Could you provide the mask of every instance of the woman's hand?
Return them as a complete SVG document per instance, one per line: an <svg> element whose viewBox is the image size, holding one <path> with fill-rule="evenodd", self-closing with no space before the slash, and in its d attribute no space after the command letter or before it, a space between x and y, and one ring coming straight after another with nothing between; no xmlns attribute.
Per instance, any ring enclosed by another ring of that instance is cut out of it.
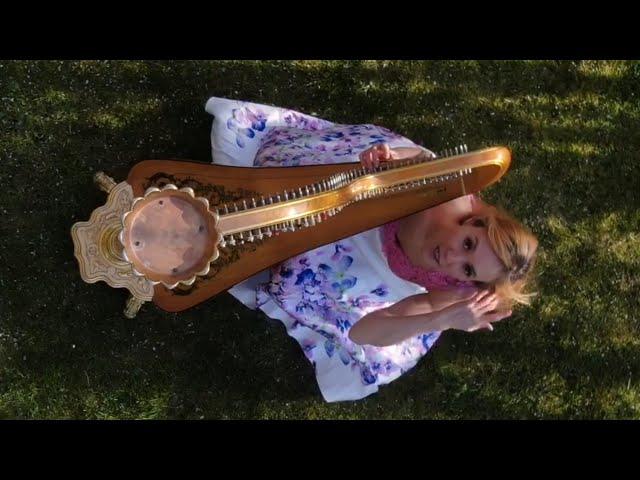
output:
<svg viewBox="0 0 640 480"><path fill-rule="evenodd" d="M378 144L360 153L359 158L361 164L367 169L371 169L379 166L380 162L394 160L399 158L399 155L390 148L388 144L382 143L383 144Z"/></svg>
<svg viewBox="0 0 640 480"><path fill-rule="evenodd" d="M499 303L499 298L494 294L486 290L474 293L470 298L453 304L439 311L443 316L443 322L446 328L466 331L471 332L484 328L489 330L493 330L492 323L499 321L510 316L512 311L507 311L499 312L495 310Z"/></svg>

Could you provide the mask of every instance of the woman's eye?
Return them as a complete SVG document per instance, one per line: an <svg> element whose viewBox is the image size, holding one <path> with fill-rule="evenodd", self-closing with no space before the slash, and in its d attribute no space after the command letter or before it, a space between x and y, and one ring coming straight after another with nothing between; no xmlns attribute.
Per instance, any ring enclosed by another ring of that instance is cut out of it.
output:
<svg viewBox="0 0 640 480"><path fill-rule="evenodd" d="M463 245L465 249L469 250L472 248L473 244L471 238L467 237L464 241Z"/></svg>
<svg viewBox="0 0 640 480"><path fill-rule="evenodd" d="M471 277L473 268L468 264L467 263L464 267L464 273L467 277Z"/></svg>

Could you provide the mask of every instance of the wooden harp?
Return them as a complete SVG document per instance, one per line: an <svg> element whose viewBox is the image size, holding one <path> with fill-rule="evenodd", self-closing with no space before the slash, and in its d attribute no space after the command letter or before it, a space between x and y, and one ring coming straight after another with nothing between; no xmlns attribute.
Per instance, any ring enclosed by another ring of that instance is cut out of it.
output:
<svg viewBox="0 0 640 480"><path fill-rule="evenodd" d="M109 194L107 203L93 212L89 221L76 223L71 230L82 279L91 283L102 280L114 287L125 287L131 292L124 314L132 318L145 301L152 301L165 311L178 312L202 302L267 268L303 252L373 228L464 195L478 192L499 180L509 168L512 156L506 147L496 147L468 152L464 146L431 157L426 152L406 160L383 163L376 170L366 170L356 163L295 167L247 168L204 164L185 161L150 160L140 162L132 168L126 180L118 184L101 172L94 177L98 185Z"/></svg>

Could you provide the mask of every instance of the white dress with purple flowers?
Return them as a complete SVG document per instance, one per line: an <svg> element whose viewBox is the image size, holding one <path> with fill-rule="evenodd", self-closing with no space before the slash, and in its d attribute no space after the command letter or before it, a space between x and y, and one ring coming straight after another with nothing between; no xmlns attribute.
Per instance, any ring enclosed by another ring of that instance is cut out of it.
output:
<svg viewBox="0 0 640 480"><path fill-rule="evenodd" d="M390 382L413 367L438 339L439 332L426 333L389 347L360 346L348 340L349 329L367 313L393 304L409 296L425 292L425 288L396 276L390 269L382 249L381 229L376 228L297 256L232 288L228 291L250 308L261 308L269 317L281 320L290 335L298 341L307 357L314 366L318 383L323 396L328 402L360 399L377 391L379 386ZM206 110L215 117L211 136L214 163L241 166L286 166L357 162L359 153L374 144L384 142L393 147L420 147L409 140L384 128L372 125L339 125L291 110L212 97L207 103Z"/></svg>

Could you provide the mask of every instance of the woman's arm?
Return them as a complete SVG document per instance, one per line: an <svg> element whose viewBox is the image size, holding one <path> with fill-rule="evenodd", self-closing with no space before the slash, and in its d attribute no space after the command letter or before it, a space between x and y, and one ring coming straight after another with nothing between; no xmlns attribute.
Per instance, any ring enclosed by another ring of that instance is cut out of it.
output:
<svg viewBox="0 0 640 480"><path fill-rule="evenodd" d="M411 296L384 309L377 310L366 315L361 319L350 329L349 338L357 344L366 344L378 346L387 346L399 343L409 338L428 332L445 330L452 327L449 316L444 309L452 304L471 298L474 292L468 290L464 291L435 291L428 293Z"/></svg>
<svg viewBox="0 0 640 480"><path fill-rule="evenodd" d="M402 160L401 159L411 158L424 153L429 153L425 149L413 147L396 147L391 149L392 153L392 159Z"/></svg>
<svg viewBox="0 0 640 480"><path fill-rule="evenodd" d="M425 149L417 147L403 147L391 148L387 143L381 143L367 149L360 153L359 158L361 164L368 168L375 168L382 162L387 161L400 160L414 157L421 154L431 156L431 153Z"/></svg>

